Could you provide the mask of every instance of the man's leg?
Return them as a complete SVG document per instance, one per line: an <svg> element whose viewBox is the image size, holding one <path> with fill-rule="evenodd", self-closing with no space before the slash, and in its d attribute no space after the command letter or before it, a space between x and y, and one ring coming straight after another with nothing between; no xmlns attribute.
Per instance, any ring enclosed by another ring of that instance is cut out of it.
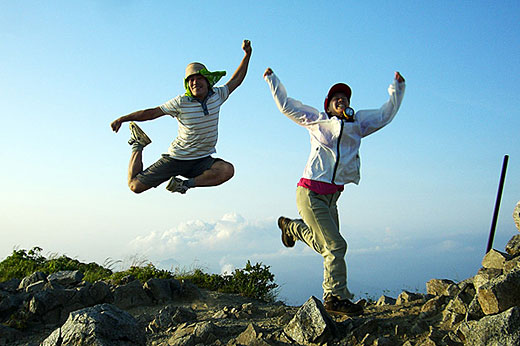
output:
<svg viewBox="0 0 520 346"><path fill-rule="evenodd" d="M140 193L145 191L151 188L151 186L148 186L142 183L136 178L137 174L141 173L143 170L142 154L142 150L135 150L137 151L132 151L128 169L128 185L131 191L135 193Z"/></svg>
<svg viewBox="0 0 520 346"><path fill-rule="evenodd" d="M132 146L132 151L129 164L128 173L128 185L131 190L136 193L140 193L147 190L152 187L141 183L136 177L139 173L143 172L142 152L145 146L152 142L149 138L139 126L133 122L130 122L129 125L131 137L128 143Z"/></svg>
<svg viewBox="0 0 520 346"><path fill-rule="evenodd" d="M186 181L173 176L166 187L166 189L172 192L177 192L182 194L186 193L188 189L196 187L207 187L220 185L233 177L234 173L234 168L232 164L220 159L214 159L208 156L207 158L199 160L191 170L181 175L189 177Z"/></svg>
<svg viewBox="0 0 520 346"><path fill-rule="evenodd" d="M220 159L215 161L211 167L203 172L202 174L194 178L193 179L194 187L201 187L216 186L221 184L231 179L234 175L234 166L230 163Z"/></svg>

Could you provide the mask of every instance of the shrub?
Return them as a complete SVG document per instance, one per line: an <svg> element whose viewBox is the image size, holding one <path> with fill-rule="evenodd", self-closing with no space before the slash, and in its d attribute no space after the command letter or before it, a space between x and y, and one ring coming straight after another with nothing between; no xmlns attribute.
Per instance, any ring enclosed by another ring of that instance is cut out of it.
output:
<svg viewBox="0 0 520 346"><path fill-rule="evenodd" d="M137 279L143 283L152 278L167 279L176 277L170 271L158 269L151 263L146 264L148 265L142 266L132 266L127 270L121 272L117 272L111 275L110 280L116 284L119 284L123 278L130 275Z"/></svg>
<svg viewBox="0 0 520 346"><path fill-rule="evenodd" d="M30 250L14 250L11 256L8 256L4 261L0 262L0 282L9 280L13 278L23 278L37 271L40 271L49 274L64 270L80 270L84 275L84 280L91 282L107 279L112 275L112 271L95 263L90 263L86 264L74 259L68 257L64 255L56 258L48 259L41 255L42 248L38 247L34 247Z"/></svg>
<svg viewBox="0 0 520 346"><path fill-rule="evenodd" d="M65 270L80 270L84 275L84 280L90 282L102 280L110 280L116 284L120 284L123 278L130 275L144 283L151 278L168 279L173 278L181 280L185 279L189 280L199 287L221 292L240 294L247 297L269 301L274 301L278 286L274 281L274 274L270 273L269 267L260 263L253 265L248 260L244 269L236 269L233 273L221 275L215 274L207 274L200 269L196 269L188 273L176 274L171 271L156 268L152 263L132 266L127 270L114 273L111 269L102 266L95 263L83 263L75 259L70 258L64 255L48 259L41 255L42 248L34 247L30 250L14 250L12 255L0 262L0 282L6 281L15 278L21 279L37 271L49 274ZM115 262L109 260L109 266Z"/></svg>
<svg viewBox="0 0 520 346"><path fill-rule="evenodd" d="M269 301L274 301L276 294L276 289L278 286L274 281L274 274L271 273L268 266L258 263L252 266L249 260L248 260L244 269L237 269L231 274L223 275L211 274L207 274L197 269L190 275L186 275L180 278L188 279L198 286L204 288L226 293L237 293L247 297Z"/></svg>

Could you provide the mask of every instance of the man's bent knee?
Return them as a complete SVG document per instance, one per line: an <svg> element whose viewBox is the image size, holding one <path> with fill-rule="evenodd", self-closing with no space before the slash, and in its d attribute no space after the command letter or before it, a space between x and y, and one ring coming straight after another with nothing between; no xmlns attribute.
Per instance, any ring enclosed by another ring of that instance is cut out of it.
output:
<svg viewBox="0 0 520 346"><path fill-rule="evenodd" d="M226 181L230 179L234 176L234 171L235 173L234 167L231 163L227 163L226 161L226 165L224 171L223 169L223 174L222 178L226 180L223 181Z"/></svg>
<svg viewBox="0 0 520 346"><path fill-rule="evenodd" d="M145 191L149 189L150 187L142 183L138 180L135 178L133 178L133 179L129 181L128 185L131 191L137 194L138 194Z"/></svg>
<svg viewBox="0 0 520 346"><path fill-rule="evenodd" d="M221 160L219 160L214 163L212 167L211 167L214 173L218 175L219 184L226 182L234 176L234 167L231 163Z"/></svg>

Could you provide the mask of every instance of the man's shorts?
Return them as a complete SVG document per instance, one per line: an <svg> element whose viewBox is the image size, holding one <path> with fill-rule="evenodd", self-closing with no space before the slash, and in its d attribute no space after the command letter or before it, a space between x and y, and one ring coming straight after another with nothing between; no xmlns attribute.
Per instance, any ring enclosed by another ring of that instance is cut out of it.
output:
<svg viewBox="0 0 520 346"><path fill-rule="evenodd" d="M186 178L193 178L200 175L211 167L216 161L222 161L221 159L208 156L203 158L191 160L181 160L175 159L164 153L161 158L136 176L139 181L145 185L152 187L156 187L174 176L182 176Z"/></svg>

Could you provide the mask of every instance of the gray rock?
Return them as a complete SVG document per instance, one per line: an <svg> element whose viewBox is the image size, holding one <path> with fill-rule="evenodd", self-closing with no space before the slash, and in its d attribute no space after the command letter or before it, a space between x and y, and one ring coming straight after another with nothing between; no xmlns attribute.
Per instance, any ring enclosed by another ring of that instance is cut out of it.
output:
<svg viewBox="0 0 520 346"><path fill-rule="evenodd" d="M482 266L485 268L503 269L506 261L511 259L512 258L509 254L492 249L484 256L484 257L482 261Z"/></svg>
<svg viewBox="0 0 520 346"><path fill-rule="evenodd" d="M51 274L46 278L50 282L54 282L66 287L69 286L75 285L81 282L84 276L82 272L81 272L77 270L73 271L61 271Z"/></svg>
<svg viewBox="0 0 520 346"><path fill-rule="evenodd" d="M443 312L443 321L447 322L451 327L460 322L464 320L468 311L468 307L460 297L455 297L454 299L450 300Z"/></svg>
<svg viewBox="0 0 520 346"><path fill-rule="evenodd" d="M0 292L2 291L11 293L15 293L17 290L20 284L21 280L16 278L14 278L4 282L0 282Z"/></svg>
<svg viewBox="0 0 520 346"><path fill-rule="evenodd" d="M520 270L517 270L494 279L479 288L477 295L477 297L483 312L487 315L499 313L504 311L515 305L520 305L520 279Z"/></svg>
<svg viewBox="0 0 520 346"><path fill-rule="evenodd" d="M402 291L404 292L401 292L396 301L396 305L401 305L405 303L409 303L409 302L422 300L425 298L424 295L407 291Z"/></svg>
<svg viewBox="0 0 520 346"><path fill-rule="evenodd" d="M506 245L505 249L508 254L512 256L519 256L520 254L520 235L516 235L512 237Z"/></svg>
<svg viewBox="0 0 520 346"><path fill-rule="evenodd" d="M33 294L42 290L43 290L46 285L47 282L42 280L41 281L35 282L28 285L24 290L27 293L31 293Z"/></svg>
<svg viewBox="0 0 520 346"><path fill-rule="evenodd" d="M257 341L258 338L259 340L259 336L261 333L260 329L252 323L250 323L246 329L236 338L236 342L241 345L250 345Z"/></svg>
<svg viewBox="0 0 520 346"><path fill-rule="evenodd" d="M426 287L427 293L436 296L445 295L449 296L448 291L448 286L456 284L452 281L447 279L431 279L426 283Z"/></svg>
<svg viewBox="0 0 520 346"><path fill-rule="evenodd" d="M378 300L376 303L376 306L393 305L396 303L396 299L385 295L382 295Z"/></svg>
<svg viewBox="0 0 520 346"><path fill-rule="evenodd" d="M35 320L40 321L46 324L50 324L63 323L67 318L69 313L77 309L77 301L75 300L76 290L68 289L53 289L41 291L36 293L29 302L29 312Z"/></svg>
<svg viewBox="0 0 520 346"><path fill-rule="evenodd" d="M197 316L195 312L188 308L182 307L176 307L169 305L162 309L161 309L152 322L148 325L148 329L155 332L169 328L181 323L190 322L197 320Z"/></svg>
<svg viewBox="0 0 520 346"><path fill-rule="evenodd" d="M145 345L146 341L145 335L133 317L126 312L110 304L102 304L72 312L63 326L57 329L47 338L43 341L42 346L67 345L112 345L116 346Z"/></svg>
<svg viewBox="0 0 520 346"><path fill-rule="evenodd" d="M118 307L124 309L144 305L150 305L153 303L152 299L146 292L141 284L138 280L134 280L124 285L116 287L113 292L114 300L114 304Z"/></svg>
<svg viewBox="0 0 520 346"><path fill-rule="evenodd" d="M518 270L520 269L520 256L518 256L506 262L505 261L503 273L509 273L513 271Z"/></svg>
<svg viewBox="0 0 520 346"><path fill-rule="evenodd" d="M109 286L106 282L99 281L92 284L88 283L84 286L80 288L79 293L79 300L84 307L87 307L103 303L109 303L113 302L114 298Z"/></svg>
<svg viewBox="0 0 520 346"><path fill-rule="evenodd" d="M476 275L473 278L473 282L474 286L477 290L477 292L480 288L480 287L486 284L491 280L500 276L503 274L503 270L501 269L487 268L480 268Z"/></svg>
<svg viewBox="0 0 520 346"><path fill-rule="evenodd" d="M468 306L467 315L466 313L465 321L478 320L485 316L484 312L483 312L477 297L475 296Z"/></svg>
<svg viewBox="0 0 520 346"><path fill-rule="evenodd" d="M4 319L7 318L21 307L24 301L28 295L26 294L2 294L0 297L0 319Z"/></svg>
<svg viewBox="0 0 520 346"><path fill-rule="evenodd" d="M515 346L520 345L520 307L516 306L506 311L496 315L484 317L478 321L463 322L459 327L456 332L459 337L463 341L465 345L485 345L508 346Z"/></svg>
<svg viewBox="0 0 520 346"><path fill-rule="evenodd" d="M326 311L322 303L316 297L312 296L307 301L296 313L294 317L284 329L284 332L295 341L301 344L316 343L323 343L336 335L337 335L337 328L334 322Z"/></svg>
<svg viewBox="0 0 520 346"><path fill-rule="evenodd" d="M34 273L22 279L22 280L19 284L18 289L20 290L24 290L30 285L37 282L42 281L46 281L47 277L46 273L40 272L34 272Z"/></svg>
<svg viewBox="0 0 520 346"><path fill-rule="evenodd" d="M203 296L201 292L197 286L188 280L182 280L181 286L180 290L182 298L190 300L197 300L203 298Z"/></svg>
<svg viewBox="0 0 520 346"><path fill-rule="evenodd" d="M188 324L183 324L178 327L168 341L168 345L181 345L185 346L196 345L209 345L214 343L217 339L214 333L219 334L219 328L210 322L200 322L202 323L186 325Z"/></svg>
<svg viewBox="0 0 520 346"><path fill-rule="evenodd" d="M144 290L147 291L148 295L151 296L154 302L158 302L163 303L172 300L176 296L180 294L180 289L176 289L176 287L180 287L180 283L176 280L170 279L149 279L143 286ZM179 284L177 286L171 281L175 281Z"/></svg>
<svg viewBox="0 0 520 346"><path fill-rule="evenodd" d="M436 313L440 311L442 307L446 304L447 299L450 299L446 296L439 295L441 296L436 296L428 300L421 308L421 313L428 315L431 315Z"/></svg>

